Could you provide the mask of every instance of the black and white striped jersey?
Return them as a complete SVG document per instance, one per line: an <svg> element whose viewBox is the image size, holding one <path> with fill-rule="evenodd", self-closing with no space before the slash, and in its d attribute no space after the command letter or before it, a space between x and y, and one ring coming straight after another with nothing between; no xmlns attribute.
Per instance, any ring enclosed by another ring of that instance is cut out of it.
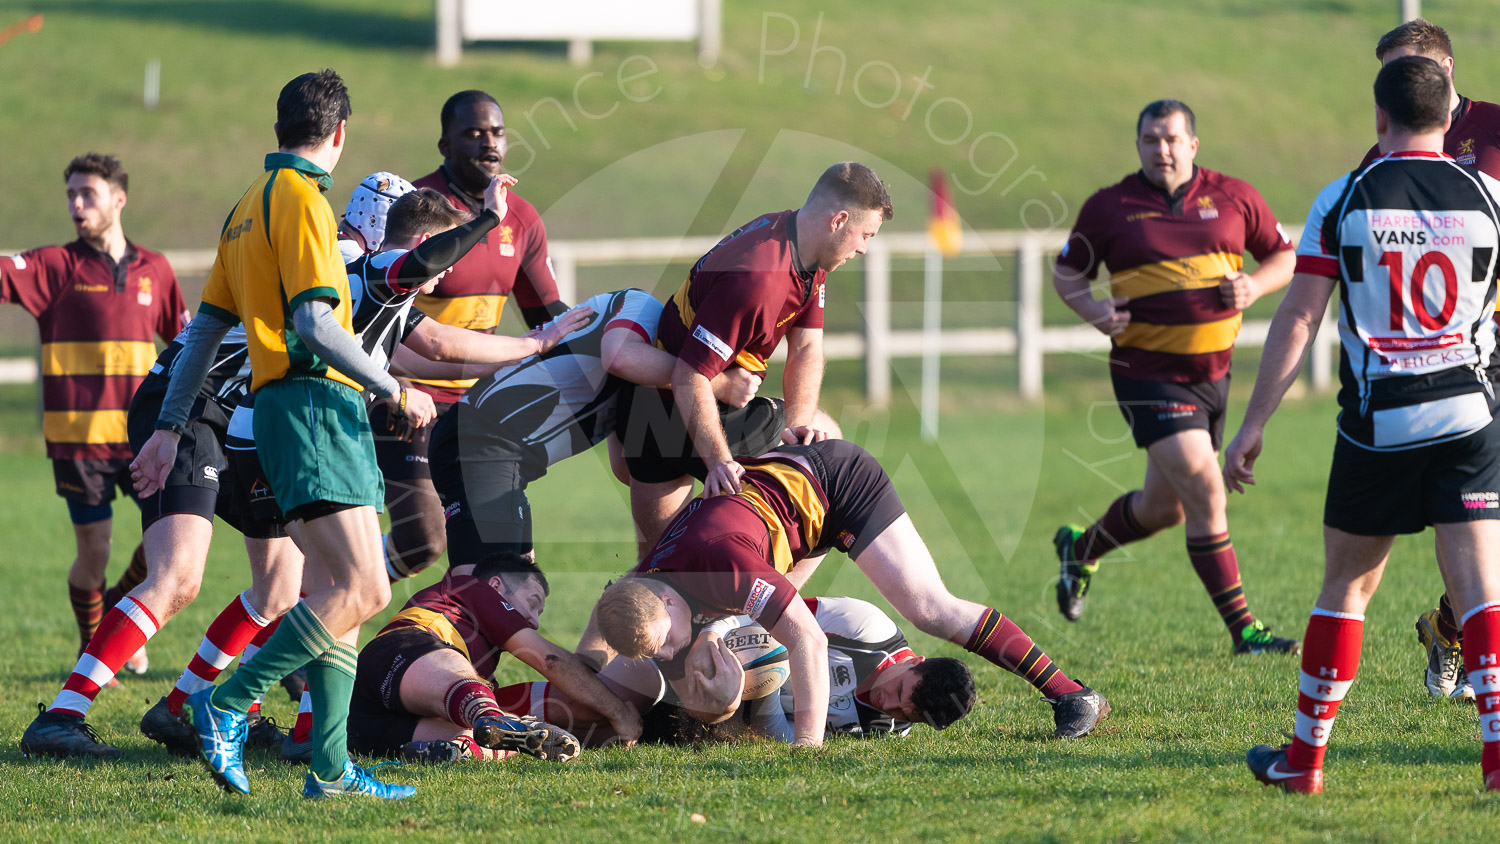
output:
<svg viewBox="0 0 1500 844"><path fill-rule="evenodd" d="M1339 433L1352 442L1370 450L1403 450L1467 436L1490 423L1497 405L1490 369L1496 364L1496 265L1500 236L1500 182L1443 154L1416 151L1391 153L1327 185L1314 201L1298 252L1297 270L1338 280L1340 349Z"/></svg>
<svg viewBox="0 0 1500 844"><path fill-rule="evenodd" d="M570 334L548 353L502 368L471 385L454 408L460 438L464 441L499 440L522 451L530 478L539 477L549 465L586 450L606 438L613 429L613 415L618 391L626 382L608 373L601 358L602 340L608 330L624 327L636 332L648 343L654 342L663 306L649 292L631 288L594 296L581 304L593 310L593 318L583 327Z"/></svg>

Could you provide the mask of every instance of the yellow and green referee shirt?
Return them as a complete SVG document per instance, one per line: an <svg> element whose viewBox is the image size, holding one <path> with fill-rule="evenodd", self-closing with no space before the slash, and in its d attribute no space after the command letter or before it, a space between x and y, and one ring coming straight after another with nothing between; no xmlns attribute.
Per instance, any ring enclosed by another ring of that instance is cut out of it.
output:
<svg viewBox="0 0 1500 844"><path fill-rule="evenodd" d="M252 392L275 380L301 375L325 377L360 390L361 386L327 365L303 343L290 323L296 309L312 298L336 299L333 313L338 322L352 334L352 309L348 277L336 244L337 221L323 193L333 185L330 174L301 157L286 153L267 154L264 174L252 184L226 220L199 310L231 323L245 323L252 373Z"/></svg>

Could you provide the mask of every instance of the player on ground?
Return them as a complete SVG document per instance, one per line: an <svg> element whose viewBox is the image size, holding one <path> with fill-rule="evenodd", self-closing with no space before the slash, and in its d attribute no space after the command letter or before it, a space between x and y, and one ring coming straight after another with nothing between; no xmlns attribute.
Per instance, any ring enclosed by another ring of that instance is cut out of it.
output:
<svg viewBox="0 0 1500 844"><path fill-rule="evenodd" d="M565 730L533 719L522 720L503 712L489 683L501 655L508 652L595 711L612 713L615 732L634 738L641 730L637 710L620 700L575 655L555 645L536 631L550 589L541 570L511 554L497 554L474 565L453 565L439 583L418 592L362 650L350 718L350 743L357 752L445 762L433 749L457 748L450 759L471 758L494 759L510 750L553 761L569 761L579 752L578 740Z"/></svg>
<svg viewBox="0 0 1500 844"><path fill-rule="evenodd" d="M1287 284L1295 261L1291 243L1258 192L1247 183L1195 165L1198 143L1192 109L1177 100L1160 100L1147 105L1138 116L1136 146L1142 169L1093 195L1085 204L1053 271L1056 291L1081 318L1111 338L1110 373L1116 398L1138 447L1147 451L1147 470L1142 488L1122 494L1088 529L1066 524L1053 538L1062 568L1056 590L1060 612L1070 621L1079 619L1101 557L1111 550L1184 523L1188 557L1228 630L1235 654L1297 651L1297 641L1276 637L1251 614L1228 530L1225 493L1218 462L1226 407L1231 357L1244 308ZM1110 271L1110 298L1095 300L1089 287L1102 264ZM1241 272L1246 250L1260 263L1254 273Z"/></svg>
<svg viewBox="0 0 1500 844"><path fill-rule="evenodd" d="M951 658L929 658L914 654L898 625L874 605L858 598L803 598L828 640L829 702L825 736L907 735L913 723L926 723L940 731L965 716L977 700L972 674L962 661ZM794 697L787 688L757 700L742 703L743 717L721 723L728 729L715 729L691 718L682 708L666 701L662 677L653 662L615 658L599 676L622 699L634 699L645 707L646 729L642 740L693 741L736 735L745 731L791 743L794 738L790 719L795 711ZM495 692L500 707L508 712L533 716L573 731L589 746L600 746L614 739L603 720L544 680L506 686ZM727 700L738 701L744 673L737 680L732 669L705 679ZM750 621L746 615L716 621L704 628L705 635L722 639Z"/></svg>
<svg viewBox="0 0 1500 844"><path fill-rule="evenodd" d="M1419 642L1428 656L1423 682L1431 696L1472 701L1474 694L1463 671L1462 632L1448 596L1444 594L1435 608L1420 615L1416 623ZM1449 95L1450 126L1444 136L1444 152L1461 164L1474 166L1492 177L1500 178L1500 105L1459 96L1455 88ZM1375 54L1382 65L1402 56L1419 55L1437 61L1452 80L1454 63L1451 41L1444 29L1423 19L1414 19L1388 32L1377 43ZM1361 169L1382 154L1377 143L1366 155L1361 164Z"/></svg>
<svg viewBox="0 0 1500 844"><path fill-rule="evenodd" d="M1297 274L1274 319L1243 425L1225 455L1225 480L1236 492L1255 480L1252 470L1262 451L1265 426L1298 371L1333 292L1339 292L1341 355L1340 411L1324 515L1325 577L1305 637L1293 740L1279 749L1261 745L1250 749L1246 762L1259 780L1294 792L1317 793L1323 786L1323 758L1336 713L1358 670L1366 608L1378 585L1396 535L1435 529L1440 569L1465 631L1464 661L1477 697L1483 740L1481 764L1487 790L1500 790L1500 581L1493 559L1500 550L1500 508L1495 507L1500 480L1500 425L1494 422L1496 357L1496 256L1500 246L1500 182L1442 153L1451 84L1438 63L1414 55L1386 63L1375 80L1376 123L1382 158L1329 184L1315 199L1298 251Z"/></svg>
<svg viewBox="0 0 1500 844"><path fill-rule="evenodd" d="M653 546L664 527L691 497L694 477L704 480L706 496L738 493L743 468L736 458L757 456L783 441L805 443L840 434L834 421L817 408L823 373L824 286L827 274L866 250L868 242L894 213L886 187L871 169L853 161L833 165L820 176L802 208L763 215L736 230L699 259L665 308L657 345L677 356L669 391L642 386L621 395L617 425L631 479L631 506L641 554ZM769 357L786 338L787 360L783 376L784 399L758 397L743 408L716 406L710 380L735 365L764 375Z"/></svg>
<svg viewBox="0 0 1500 844"><path fill-rule="evenodd" d="M14 302L36 318L42 346L43 431L54 473L57 494L65 500L74 532L77 554L68 574L68 590L80 637L79 654L83 655L104 613L145 578L144 548L137 546L127 572L113 589L104 589L112 532L112 505L117 486L134 502L126 469L132 455L126 429L126 409L156 355L155 336L170 342L187 322L186 307L174 274L164 257L129 241L123 233L122 212L127 203L128 175L115 156L91 153L74 158L64 170L69 210L78 239L66 245L40 247L0 261L0 302ZM84 732L62 723L53 738L67 745ZM39 748L56 743L33 734ZM146 671L143 650L134 672Z"/></svg>
<svg viewBox="0 0 1500 844"><path fill-rule="evenodd" d="M653 346L663 306L643 290L628 289L596 295L583 304L594 316L550 352L501 369L477 382L434 426L430 442L433 479L444 506L450 565L472 563L498 552L534 560L527 486L545 474L550 465L594 446L611 435L618 394L636 384L667 387L677 358ZM742 407L752 400L761 378L738 366L717 375L711 384L716 398L725 407Z"/></svg>
<svg viewBox="0 0 1500 844"><path fill-rule="evenodd" d="M831 439L807 445L787 445L747 464L740 493L693 500L632 573L606 590L597 604L578 651L590 663L603 666L617 653L631 659L658 657L670 682L700 672L710 677L711 636L699 637L701 622L742 614L752 617L788 649L793 695L799 704L794 717L795 744L822 744L829 698L827 639L796 590L829 549L846 551L892 606L925 633L957 644L1032 683L1055 708L1055 737L1078 738L1088 734L1111 709L1102 696L1066 677L1018 626L995 610L951 596L884 470L872 456L853 443ZM701 721L721 720L733 711L711 711L682 695L684 707Z"/></svg>
<svg viewBox="0 0 1500 844"><path fill-rule="evenodd" d="M419 296L415 306L437 322L488 333L497 327L508 298L513 296L526 325L533 330L568 309L560 299L548 254L545 227L535 207L514 193L509 194L507 218L441 280L435 292ZM432 428L417 429L410 437L402 437L386 411L376 405L371 416L381 468L387 483L386 503L390 511L391 531L385 542L388 572L393 580L416 573L438 559L445 550L444 512L431 482L428 440ZM444 160L437 170L413 182L417 187L437 189L456 207L478 214L489 180L502 172L507 146L503 114L496 100L484 91L468 90L453 94L441 108L438 148ZM473 378L413 379L416 386L431 396L441 417L473 382Z"/></svg>
<svg viewBox="0 0 1500 844"><path fill-rule="evenodd" d="M349 282L335 242L337 223L324 195L345 145L349 100L342 81L332 70L301 75L283 87L277 106L278 152L267 156L265 174L255 181L226 221L202 303L172 377L158 429L135 461L144 493L151 494L165 482L189 408L224 335L234 323L246 323L256 405L256 440L261 463L317 588L295 606L258 654L223 685L191 695L187 702L211 774L228 790L249 793L241 756L248 707L273 684L298 667L306 666L320 741L303 792L308 798L355 792L394 800L412 795L415 788L383 784L346 758L345 728L360 624L384 607L391 596L383 568L377 512L383 492L361 391L368 388L416 425L430 421L433 409L426 395L405 390L361 348L352 333Z"/></svg>

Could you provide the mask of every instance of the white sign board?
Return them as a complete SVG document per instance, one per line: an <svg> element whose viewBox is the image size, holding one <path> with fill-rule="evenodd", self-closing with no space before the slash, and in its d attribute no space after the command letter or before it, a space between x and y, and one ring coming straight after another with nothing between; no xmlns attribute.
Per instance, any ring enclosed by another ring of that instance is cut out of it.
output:
<svg viewBox="0 0 1500 844"><path fill-rule="evenodd" d="M447 67L458 63L464 41L568 41L570 58L577 63L587 63L594 40L699 41L699 61L707 68L717 61L721 29L720 0L555 0L549 3L524 3L513 0L436 0L438 61Z"/></svg>

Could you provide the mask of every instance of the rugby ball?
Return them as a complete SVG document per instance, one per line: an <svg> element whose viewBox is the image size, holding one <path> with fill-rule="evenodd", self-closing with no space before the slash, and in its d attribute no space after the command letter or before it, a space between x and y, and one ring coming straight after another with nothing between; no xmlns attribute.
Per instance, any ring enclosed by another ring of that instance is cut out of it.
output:
<svg viewBox="0 0 1500 844"><path fill-rule="evenodd" d="M759 700L780 690L789 677L788 653L786 648L772 637L762 626L754 623L737 628L725 636L725 642L743 667L745 678L742 701Z"/></svg>

